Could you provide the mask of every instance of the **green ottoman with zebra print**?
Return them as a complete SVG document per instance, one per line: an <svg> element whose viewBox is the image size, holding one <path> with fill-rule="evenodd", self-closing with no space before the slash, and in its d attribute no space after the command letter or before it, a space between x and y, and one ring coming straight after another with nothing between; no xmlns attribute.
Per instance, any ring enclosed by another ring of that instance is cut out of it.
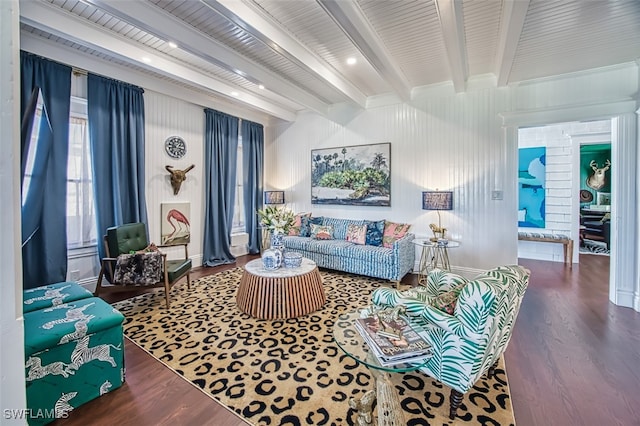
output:
<svg viewBox="0 0 640 426"><path fill-rule="evenodd" d="M24 317L25 341L25 368L27 403L30 415L28 421L29 425L42 425L59 418L66 418L71 410L87 402L121 386L124 381L124 346L122 325L124 318L121 313L100 298L92 297L73 301L26 313Z"/></svg>
<svg viewBox="0 0 640 426"><path fill-rule="evenodd" d="M26 313L86 298L93 297L91 292L78 284L77 282L66 281L24 290L23 293L23 313Z"/></svg>

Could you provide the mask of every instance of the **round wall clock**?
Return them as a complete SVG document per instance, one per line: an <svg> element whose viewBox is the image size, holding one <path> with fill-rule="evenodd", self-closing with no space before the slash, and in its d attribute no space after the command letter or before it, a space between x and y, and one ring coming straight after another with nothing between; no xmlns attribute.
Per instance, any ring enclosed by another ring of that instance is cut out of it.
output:
<svg viewBox="0 0 640 426"><path fill-rule="evenodd" d="M170 157L178 159L184 156L186 152L186 143L181 137L177 136L171 136L165 140L165 151Z"/></svg>

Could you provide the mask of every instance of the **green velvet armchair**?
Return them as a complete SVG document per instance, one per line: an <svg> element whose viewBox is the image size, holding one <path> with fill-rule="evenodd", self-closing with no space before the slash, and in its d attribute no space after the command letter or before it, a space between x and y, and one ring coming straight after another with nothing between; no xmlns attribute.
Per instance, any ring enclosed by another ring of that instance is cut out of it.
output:
<svg viewBox="0 0 640 426"><path fill-rule="evenodd" d="M484 272L471 281L450 272L435 270L428 275L426 286L403 291L387 288L378 288L372 295L372 302L380 307L405 305L407 314L426 324L427 337L433 348L433 355L422 369L424 373L451 388L449 417L453 420L464 395L486 373L491 376L500 357L506 349L528 283L530 272L522 267L514 265L500 267Z"/></svg>
<svg viewBox="0 0 640 426"><path fill-rule="evenodd" d="M167 310L170 306L170 289L178 281L186 275L188 288L190 288L190 274L193 262L189 259L187 244L172 245L171 247L184 246L184 257L177 259L168 259L166 253L162 253L159 249L167 246L150 246L146 225L142 223L130 223L108 228L104 240L106 257L101 260L101 267L95 293L95 297L104 291L130 291L136 288L151 288L164 287ZM109 281L111 285L102 285L105 278Z"/></svg>

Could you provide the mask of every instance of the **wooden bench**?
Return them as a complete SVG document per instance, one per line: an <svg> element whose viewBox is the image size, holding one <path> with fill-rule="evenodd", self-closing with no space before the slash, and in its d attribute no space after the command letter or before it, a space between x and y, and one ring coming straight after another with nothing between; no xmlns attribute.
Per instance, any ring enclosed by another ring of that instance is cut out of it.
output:
<svg viewBox="0 0 640 426"><path fill-rule="evenodd" d="M562 234L539 233L533 232L522 232L518 232L518 240L523 241L548 242L549 243L559 243L563 244L564 254L564 264L569 264L570 268L572 268L573 244L573 240L566 235Z"/></svg>

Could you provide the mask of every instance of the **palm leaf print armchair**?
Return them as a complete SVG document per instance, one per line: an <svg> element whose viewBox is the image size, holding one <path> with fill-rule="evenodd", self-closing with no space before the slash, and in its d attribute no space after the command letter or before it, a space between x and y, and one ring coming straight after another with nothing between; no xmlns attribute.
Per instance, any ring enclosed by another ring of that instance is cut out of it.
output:
<svg viewBox="0 0 640 426"><path fill-rule="evenodd" d="M490 378L500 357L506 349L529 279L530 271L517 265L500 267L484 272L471 281L450 272L435 270L428 275L426 286L403 291L387 288L378 288L372 295L372 303L381 307L405 305L408 315L422 321L433 349L433 356L421 370L427 375L436 379L451 388L449 417L453 420L464 395L487 371Z"/></svg>

